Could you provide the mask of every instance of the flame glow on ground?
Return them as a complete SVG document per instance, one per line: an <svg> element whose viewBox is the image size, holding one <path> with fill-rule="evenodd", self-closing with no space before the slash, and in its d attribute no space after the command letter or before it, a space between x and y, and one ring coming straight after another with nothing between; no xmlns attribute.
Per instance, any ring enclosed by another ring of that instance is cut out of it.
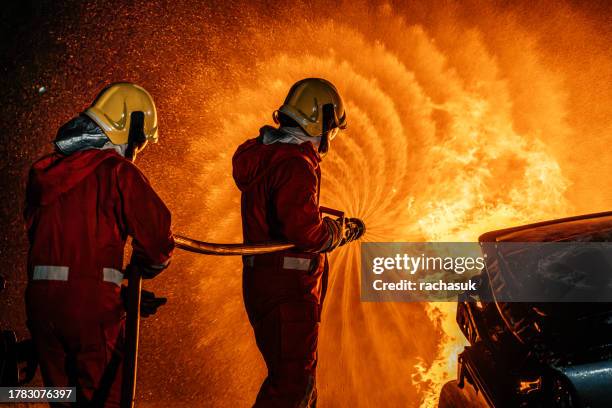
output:
<svg viewBox="0 0 612 408"><path fill-rule="evenodd" d="M24 124L19 137L28 141L42 129L51 129L34 154L14 156L27 163L44 150L58 125L80 110L105 83L126 79L142 84L155 96L160 114L160 144L149 148L138 162L173 212L175 231L207 241L238 242L241 238L238 190L231 180L231 157L237 146L267 124L292 83L303 77L322 76L336 84L346 100L350 128L336 139L323 163L322 204L365 219L369 241L470 241L489 230L577 213L609 209L612 195L606 175L612 172L609 148L612 138L612 56L609 46L612 23L604 1L578 5L571 2L460 2L285 2L200 3L186 2L77 2L56 8L56 22L48 27L47 58L32 58L48 93L25 98L28 111L13 115L8 103L9 121ZM441 386L456 375L456 356L465 343L455 324L455 304L360 303L357 244L334 252L320 340L319 389L321 407L435 407ZM170 270L146 286L170 298L165 310L143 323L139 380L139 400L144 407L183 406L242 407L252 403L265 373L241 301L241 261L177 253Z"/></svg>

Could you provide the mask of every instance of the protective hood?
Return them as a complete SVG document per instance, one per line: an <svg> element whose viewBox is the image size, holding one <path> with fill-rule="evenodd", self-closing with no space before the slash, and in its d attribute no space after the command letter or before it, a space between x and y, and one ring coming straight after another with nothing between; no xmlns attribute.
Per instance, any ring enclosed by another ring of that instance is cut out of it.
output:
<svg viewBox="0 0 612 408"><path fill-rule="evenodd" d="M308 142L312 143L317 150L321 141L321 137L313 137L309 135L299 127L282 127L278 129L269 127L265 127L262 133L263 141L264 144L282 143L297 144Z"/></svg>
<svg viewBox="0 0 612 408"><path fill-rule="evenodd" d="M269 126L265 126L260 129L260 137L253 139L249 139L238 148L233 157L233 177L239 189L243 191L264 177L268 172L276 167L280 163L292 157L302 157L308 159L316 168L321 160L321 157L310 142L304 142L300 144L288 143L270 143L272 140L284 138L288 135L278 129Z"/></svg>
<svg viewBox="0 0 612 408"><path fill-rule="evenodd" d="M57 200L60 195L69 191L82 181L89 175L104 161L112 158L126 160L113 150L107 150L92 149L77 152L68 156L57 153L51 154L42 158L35 163L30 170L26 194L29 205L38 206L45 206L51 204Z"/></svg>
<svg viewBox="0 0 612 408"><path fill-rule="evenodd" d="M81 115L72 119L66 123L59 129L54 142L57 151L65 155L69 155L77 151L95 148L101 148L110 141L101 128L95 122L85 115Z"/></svg>

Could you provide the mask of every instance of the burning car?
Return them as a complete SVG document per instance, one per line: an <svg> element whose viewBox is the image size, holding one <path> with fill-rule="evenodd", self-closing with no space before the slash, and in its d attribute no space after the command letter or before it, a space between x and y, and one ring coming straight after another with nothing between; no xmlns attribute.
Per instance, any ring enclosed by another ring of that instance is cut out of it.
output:
<svg viewBox="0 0 612 408"><path fill-rule="evenodd" d="M517 407L608 408L612 406L612 303L593 298L593 302L536 302L512 301L511 292L519 287L521 282L534 278L534 271L530 264L521 260L521 251L507 251L504 243L612 243L612 211L538 223L485 233L479 239L487 263L480 276L480 284L477 290L460 294L456 319L469 344L458 357L458 380L444 385L439 404L440 408L481 406L495 408ZM584 250L580 256L566 256L565 273L574 272L566 265L581 264L601 293L609 293L612 264L607 253L592 251L585 256Z"/></svg>

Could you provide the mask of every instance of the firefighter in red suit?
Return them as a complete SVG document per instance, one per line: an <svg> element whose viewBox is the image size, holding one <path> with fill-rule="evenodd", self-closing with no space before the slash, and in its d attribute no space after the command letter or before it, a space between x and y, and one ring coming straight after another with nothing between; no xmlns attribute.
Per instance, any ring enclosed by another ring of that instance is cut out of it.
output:
<svg viewBox="0 0 612 408"><path fill-rule="evenodd" d="M103 90L90 108L61 127L54 143L56 152L39 159L30 170L26 196L25 216L30 244L28 256L28 284L26 292L26 304L28 323L39 357L44 385L56 387L76 386L77 406L119 406L121 382L121 356L124 337L124 306L122 302L121 289L124 249L128 236L132 237L132 257L130 263L140 269L144 277L153 278L168 265L174 245L170 228L171 220L170 212L133 161L137 153L150 141L157 141L157 117L154 103L149 93L141 87L128 83L115 83Z"/></svg>
<svg viewBox="0 0 612 408"><path fill-rule="evenodd" d="M243 293L246 310L255 334L256 342L268 368L268 374L259 391L254 407L302 408L315 407L317 398L315 382L318 330L327 281L328 266L326 253L361 236L366 228L360 220L352 219L345 226L338 220L322 216L319 207L319 194L321 177L320 162L334 136L346 126L346 116L342 100L335 87L325 79L309 78L298 82L291 89L284 103L273 116L280 128L266 126L261 129L259 137L247 141L239 147L233 158L233 176L242 193L241 203L244 240L248 243L259 243L273 241L286 241L296 244L296 249L264 255L247 256L243 258Z"/></svg>

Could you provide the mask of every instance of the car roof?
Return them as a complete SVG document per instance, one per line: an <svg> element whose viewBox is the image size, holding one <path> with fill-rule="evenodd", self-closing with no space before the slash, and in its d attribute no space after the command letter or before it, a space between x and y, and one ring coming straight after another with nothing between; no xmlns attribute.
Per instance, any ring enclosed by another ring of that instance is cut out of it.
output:
<svg viewBox="0 0 612 408"><path fill-rule="evenodd" d="M479 242L545 242L566 241L597 234L612 232L612 211L582 215L531 224L488 232L479 237Z"/></svg>

